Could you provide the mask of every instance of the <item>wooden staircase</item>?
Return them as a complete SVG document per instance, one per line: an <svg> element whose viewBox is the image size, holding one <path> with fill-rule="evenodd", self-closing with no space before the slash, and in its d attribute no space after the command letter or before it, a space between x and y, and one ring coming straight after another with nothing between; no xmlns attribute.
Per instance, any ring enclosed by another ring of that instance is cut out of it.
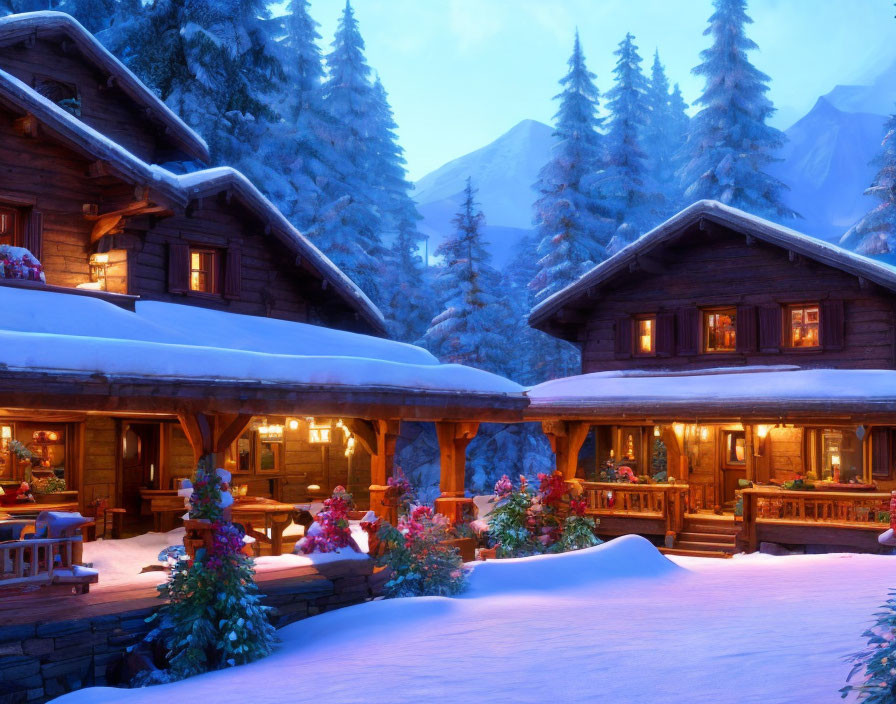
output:
<svg viewBox="0 0 896 704"><path fill-rule="evenodd" d="M717 515L708 513L704 514L689 514L684 517L684 529L678 536L673 548L660 548L661 553L671 555L723 558L730 558L737 550L737 537L740 531L741 524L735 522L732 514Z"/></svg>

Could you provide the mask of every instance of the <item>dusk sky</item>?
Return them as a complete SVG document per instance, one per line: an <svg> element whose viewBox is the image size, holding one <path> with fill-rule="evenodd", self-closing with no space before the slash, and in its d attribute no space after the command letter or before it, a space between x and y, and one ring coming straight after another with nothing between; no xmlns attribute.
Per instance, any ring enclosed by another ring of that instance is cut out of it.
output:
<svg viewBox="0 0 896 704"><path fill-rule="evenodd" d="M571 48L574 29L578 26L590 69L597 74L597 84L603 94L610 86L615 47L628 30L634 34L647 71L657 47L672 82L680 82L686 100L691 103L702 90L702 79L690 75L709 39L701 36L711 11L710 0L353 0L371 66L380 73L394 109L412 180L448 161L490 142L522 119L530 118L550 123L556 107L552 100ZM896 56L894 7L890 0L751 0L748 10L755 23L747 30L760 47L750 59L773 78L770 95L778 109L775 125L784 129L810 109L818 97L837 84L869 82L890 66ZM344 0L311 0L311 13L321 25L322 47L328 51Z"/></svg>

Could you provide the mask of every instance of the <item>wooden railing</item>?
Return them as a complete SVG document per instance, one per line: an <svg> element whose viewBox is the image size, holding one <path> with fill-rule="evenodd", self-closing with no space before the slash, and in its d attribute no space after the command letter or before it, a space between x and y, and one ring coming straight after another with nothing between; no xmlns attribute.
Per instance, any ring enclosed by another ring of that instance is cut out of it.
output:
<svg viewBox="0 0 896 704"><path fill-rule="evenodd" d="M0 543L0 588L28 584L51 584L54 580L54 573L57 568L72 568L74 543L79 541L79 538L62 538L60 539L27 539Z"/></svg>
<svg viewBox="0 0 896 704"><path fill-rule="evenodd" d="M649 519L663 519L667 532L679 533L682 528L688 490L688 484L630 484L599 482L581 482L589 514L599 516L627 517Z"/></svg>
<svg viewBox="0 0 896 704"><path fill-rule="evenodd" d="M874 492L792 491L769 488L753 488L743 490L743 508L744 526L743 535L749 551L757 549L756 525L763 523L794 526L817 526L884 531L889 525L890 518L889 511L890 494Z"/></svg>

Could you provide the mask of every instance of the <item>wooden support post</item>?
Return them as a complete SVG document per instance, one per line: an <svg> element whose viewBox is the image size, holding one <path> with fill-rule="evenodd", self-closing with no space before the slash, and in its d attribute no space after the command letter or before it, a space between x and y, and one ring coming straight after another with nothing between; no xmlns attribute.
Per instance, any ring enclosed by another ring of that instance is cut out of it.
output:
<svg viewBox="0 0 896 704"><path fill-rule="evenodd" d="M556 459L556 469L562 473L565 480L571 480L576 478L578 459L578 454L590 430L590 424L582 421L542 421L542 428L549 440Z"/></svg>
<svg viewBox="0 0 896 704"><path fill-rule="evenodd" d="M441 464L440 483L441 495L435 502L435 511L448 517L452 523L462 521L465 506L472 504L472 500L465 497L465 484L466 448L478 431L479 422L453 422L445 421L435 423L440 449L440 460Z"/></svg>
<svg viewBox="0 0 896 704"><path fill-rule="evenodd" d="M210 415L200 412L178 414L178 418L185 434L193 450L194 460L197 466L201 458L210 457L209 461L214 467L223 466L223 455L227 448L245 431L252 419L251 414L228 414Z"/></svg>
<svg viewBox="0 0 896 704"><path fill-rule="evenodd" d="M400 430L400 420L377 420L369 421L357 419L349 419L343 421L359 443L369 453L371 460L371 478L369 507L379 516L384 518L394 525L397 521L397 507L386 501L387 483L392 475L396 443Z"/></svg>

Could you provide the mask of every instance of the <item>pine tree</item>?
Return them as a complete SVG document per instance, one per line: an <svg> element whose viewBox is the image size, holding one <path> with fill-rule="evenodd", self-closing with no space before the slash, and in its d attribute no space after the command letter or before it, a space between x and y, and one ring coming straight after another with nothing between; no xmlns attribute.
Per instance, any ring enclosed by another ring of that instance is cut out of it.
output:
<svg viewBox="0 0 896 704"><path fill-rule="evenodd" d="M318 215L310 233L320 248L378 304L382 299L380 289L384 251L380 234L382 225L376 196L372 182L375 177L372 171L377 162L374 147L370 139L377 99L370 81L371 71L364 56L364 45L352 7L347 1L336 32L332 52L327 56L328 78L324 85L324 107L332 118L328 140L334 145L336 172L328 175L323 184L327 204Z"/></svg>
<svg viewBox="0 0 896 704"><path fill-rule="evenodd" d="M686 105L676 84L675 91L670 94L669 83L657 50L655 54L645 96L646 116L642 139L644 150L647 156L647 168L653 183L663 197L664 205L661 215L667 216L673 213L680 204L681 200L676 173L678 166L678 156L684 145L686 134L681 128L681 118L684 117L686 128L687 118L684 112Z"/></svg>
<svg viewBox="0 0 896 704"><path fill-rule="evenodd" d="M464 201L453 221L455 233L438 247L435 255L443 257L445 262L436 279L437 293L444 304L443 310L432 320L422 342L443 362L465 364L501 374L506 366L508 351L505 346L511 342L501 332L510 315L499 292L500 276L490 263L491 257L482 238L481 229L484 223L484 216L474 199L475 191L468 177L464 193Z"/></svg>
<svg viewBox="0 0 896 704"><path fill-rule="evenodd" d="M265 164L268 150L277 150L279 116L272 107L285 76L274 36L278 33L279 20L272 20L264 0L232 0L223 4L212 0L156 0L135 16L112 27L103 35L107 45L180 116L207 140L214 163L231 165L242 170L279 203L283 176Z"/></svg>
<svg viewBox="0 0 896 704"><path fill-rule="evenodd" d="M331 121L324 108L322 91L324 76L321 51L317 43L321 38L317 30L318 24L309 15L309 0L291 0L284 21L286 35L282 43L287 84L280 111L285 122L284 149L276 156L279 169L287 174L292 188L282 203L278 203L291 221L303 231L311 226L318 211L325 203L322 181L334 170L336 158L328 138Z"/></svg>
<svg viewBox="0 0 896 704"><path fill-rule="evenodd" d="M634 43L634 36L628 33L614 54L618 59L614 69L615 83L607 95L611 118L607 143L607 161L605 169L595 177L596 192L615 223L615 231L608 248L613 253L638 237L656 220L659 208L658 195L648 192L646 156L641 145L641 135L644 128L646 111L645 96L647 85L640 66L642 60Z"/></svg>
<svg viewBox="0 0 896 704"><path fill-rule="evenodd" d="M54 9L71 15L91 33L96 34L106 29L111 25L120 4L117 0L62 0Z"/></svg>
<svg viewBox="0 0 896 704"><path fill-rule="evenodd" d="M787 218L796 216L780 199L786 186L764 171L776 159L773 155L785 138L781 132L765 123L775 109L767 96L769 77L755 68L748 60L746 53L758 47L745 33L745 26L753 22L746 12L746 0L713 0L715 11L709 19L709 26L703 33L713 37L713 45L701 53L702 63L692 71L706 78L705 90L697 102L703 109L692 119L686 147L687 159L679 174L686 200L713 199L764 217Z"/></svg>
<svg viewBox="0 0 896 704"><path fill-rule="evenodd" d="M419 246L423 238L416 225L422 219L410 194L413 185L407 181L403 149L399 146L395 131L397 127L385 90L378 76L374 83L374 111L371 117L372 125L371 139L375 164L370 173L381 219L382 238L391 243L385 259L386 265L383 279L381 304L391 336L401 341L414 342L422 336L435 312L426 283L426 265L419 253Z"/></svg>
<svg viewBox="0 0 896 704"><path fill-rule="evenodd" d="M594 83L595 75L588 70L576 31L573 52L568 62L569 70L560 81L563 91L554 98L560 101L554 133L556 140L551 159L541 170L536 188L541 195L534 205L534 223L540 240L537 248L538 268L529 285L535 293L535 302L540 301L569 284L605 257L610 233L607 220L601 216L597 202L583 185L587 177L602 166L601 120L597 115L599 93Z"/></svg>
<svg viewBox="0 0 896 704"><path fill-rule="evenodd" d="M886 134L882 142L881 150L875 161L879 168L870 188L864 192L878 199L880 203L848 230L841 240L841 244L866 255L883 254L896 252L896 113L889 118L886 127Z"/></svg>

